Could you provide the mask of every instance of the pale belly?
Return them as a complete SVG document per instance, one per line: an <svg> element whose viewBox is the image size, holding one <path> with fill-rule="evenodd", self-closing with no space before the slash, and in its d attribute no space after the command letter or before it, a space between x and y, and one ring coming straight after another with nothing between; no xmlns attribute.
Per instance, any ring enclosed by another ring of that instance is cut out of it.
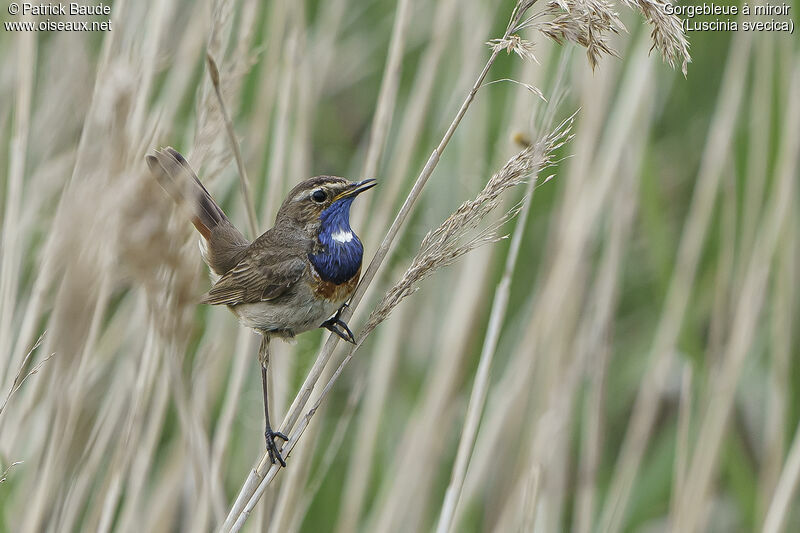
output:
<svg viewBox="0 0 800 533"><path fill-rule="evenodd" d="M341 295L333 299L315 297L310 285L301 281L288 293L275 300L237 305L231 308L242 324L261 332L266 332L278 337L290 337L303 332L318 328L322 323L335 314L338 309L346 302L351 294Z"/></svg>

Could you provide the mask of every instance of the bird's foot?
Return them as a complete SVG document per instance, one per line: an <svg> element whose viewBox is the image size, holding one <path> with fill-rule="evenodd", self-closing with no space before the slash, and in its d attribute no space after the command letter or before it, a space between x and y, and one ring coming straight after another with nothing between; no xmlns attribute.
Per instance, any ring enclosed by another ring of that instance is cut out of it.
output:
<svg viewBox="0 0 800 533"><path fill-rule="evenodd" d="M268 427L265 431L266 446L271 463L274 464L278 461L282 467L286 467L286 463L281 454L275 441L276 437L282 439L285 441L289 440L287 436L280 432L274 432Z"/></svg>
<svg viewBox="0 0 800 533"><path fill-rule="evenodd" d="M326 321L320 326L334 333L344 340L353 344L356 344L356 340L352 332L344 321L339 318L341 311L344 306L342 306L335 316Z"/></svg>

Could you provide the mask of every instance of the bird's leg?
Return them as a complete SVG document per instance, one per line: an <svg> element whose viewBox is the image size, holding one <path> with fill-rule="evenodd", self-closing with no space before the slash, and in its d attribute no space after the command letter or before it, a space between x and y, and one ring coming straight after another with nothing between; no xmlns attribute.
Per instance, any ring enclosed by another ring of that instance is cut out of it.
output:
<svg viewBox="0 0 800 533"><path fill-rule="evenodd" d="M344 308L348 307L348 303L344 303L337 311L335 315L323 323L320 327L327 329L337 335L342 339L353 344L356 344L355 338L352 332L346 323L340 319L341 314Z"/></svg>
<svg viewBox="0 0 800 533"><path fill-rule="evenodd" d="M283 468L287 465L281 454L275 442L275 438L280 438L288 442L288 437L284 434L280 432L274 432L271 427L269 416L268 399L267 371L269 359L269 336L263 334L259 351L259 361L261 365L262 384L265 419L265 431L266 447L272 464L278 461Z"/></svg>

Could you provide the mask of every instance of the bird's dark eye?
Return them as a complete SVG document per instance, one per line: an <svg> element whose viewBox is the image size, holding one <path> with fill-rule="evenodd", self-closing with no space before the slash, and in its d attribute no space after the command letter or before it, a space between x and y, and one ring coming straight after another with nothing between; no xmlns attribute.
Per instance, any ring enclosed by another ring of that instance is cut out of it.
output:
<svg viewBox="0 0 800 533"><path fill-rule="evenodd" d="M314 201L318 203L324 202L327 196L324 190L320 189L318 189L313 192L311 196Z"/></svg>

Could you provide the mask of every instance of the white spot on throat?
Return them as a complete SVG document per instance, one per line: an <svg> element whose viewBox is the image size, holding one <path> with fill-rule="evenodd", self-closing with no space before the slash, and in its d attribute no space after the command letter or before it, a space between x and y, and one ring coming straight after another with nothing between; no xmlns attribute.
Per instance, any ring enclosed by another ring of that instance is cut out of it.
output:
<svg viewBox="0 0 800 533"><path fill-rule="evenodd" d="M335 241L339 243L347 243L352 241L353 235L352 231L347 230L347 231L341 229L331 234L331 238Z"/></svg>

